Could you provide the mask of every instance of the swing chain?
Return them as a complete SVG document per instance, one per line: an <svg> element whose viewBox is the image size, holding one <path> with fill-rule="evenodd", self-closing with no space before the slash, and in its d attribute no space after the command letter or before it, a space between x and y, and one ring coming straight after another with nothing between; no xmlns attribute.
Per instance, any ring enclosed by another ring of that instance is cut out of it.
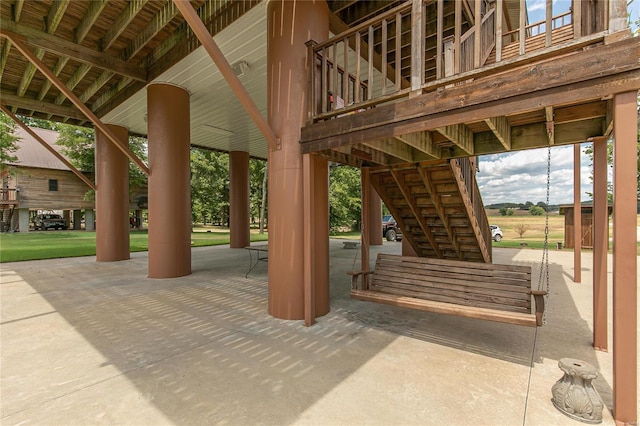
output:
<svg viewBox="0 0 640 426"><path fill-rule="evenodd" d="M543 284L543 273L544 271L545 287L545 308L542 321L545 326L548 310L549 286L550 281L549 274L548 236L549 232L549 214L550 188L551 148L549 145L547 155L547 171L546 194L546 204L544 238L543 253L540 267L540 271L538 283L538 290L542 290Z"/></svg>

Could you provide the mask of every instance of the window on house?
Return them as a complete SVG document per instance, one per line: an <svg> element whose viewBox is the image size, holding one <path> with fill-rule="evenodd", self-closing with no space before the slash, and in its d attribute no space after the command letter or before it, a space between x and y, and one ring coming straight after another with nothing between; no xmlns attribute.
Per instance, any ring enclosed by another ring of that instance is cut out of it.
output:
<svg viewBox="0 0 640 426"><path fill-rule="evenodd" d="M58 180L56 179L49 179L49 191L58 191Z"/></svg>

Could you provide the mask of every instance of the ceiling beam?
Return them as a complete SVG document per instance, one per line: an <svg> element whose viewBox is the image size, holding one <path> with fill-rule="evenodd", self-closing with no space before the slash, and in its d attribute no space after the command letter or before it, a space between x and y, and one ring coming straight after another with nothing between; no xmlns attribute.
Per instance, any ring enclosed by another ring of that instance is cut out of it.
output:
<svg viewBox="0 0 640 426"><path fill-rule="evenodd" d="M550 146L555 144L555 134L554 113L553 106L546 106L545 109L545 121L548 141Z"/></svg>
<svg viewBox="0 0 640 426"><path fill-rule="evenodd" d="M474 155L474 139L473 132L464 124L455 124L435 129L468 155Z"/></svg>
<svg viewBox="0 0 640 426"><path fill-rule="evenodd" d="M175 6L172 1L168 1L159 12L155 15L153 19L136 37L123 51L121 56L127 61L137 54L142 48L179 14L178 10Z"/></svg>
<svg viewBox="0 0 640 426"><path fill-rule="evenodd" d="M429 157L428 159L437 159L441 158L440 149L434 142L430 131L423 131L421 132L411 133L392 137L396 140L410 146L419 152Z"/></svg>
<svg viewBox="0 0 640 426"><path fill-rule="evenodd" d="M139 67L130 64L120 59L63 39L47 33L19 24L8 21L3 21L3 25L0 29L0 34L10 39L21 38L23 42L32 46L40 48L60 56L66 56L83 63L129 77L142 82L146 82L146 71Z"/></svg>
<svg viewBox="0 0 640 426"><path fill-rule="evenodd" d="M110 71L103 71L91 84L78 98L84 103L85 103L103 86L116 74Z"/></svg>
<svg viewBox="0 0 640 426"><path fill-rule="evenodd" d="M7 62L11 47L11 42L7 39L5 39L0 57L0 75L2 75Z"/></svg>
<svg viewBox="0 0 640 426"><path fill-rule="evenodd" d="M24 0L17 0L11 5L12 17L12 18L14 22L18 22L20 18L23 8L24 4Z"/></svg>
<svg viewBox="0 0 640 426"><path fill-rule="evenodd" d="M64 164L78 177L92 189L96 190L95 184L90 180L80 171L74 166L63 156L45 141L29 127L15 116L11 111L3 105L0 104L0 109L37 141L54 156Z"/></svg>
<svg viewBox="0 0 640 426"><path fill-rule="evenodd" d="M485 122L506 150L508 152L511 148L511 127L508 121L505 116L498 116L484 119Z"/></svg>
<svg viewBox="0 0 640 426"><path fill-rule="evenodd" d="M74 38L76 43L81 43L89 32L99 17L101 13L108 3L108 0L92 0L89 5L88 9L78 25L74 30L75 34Z"/></svg>
<svg viewBox="0 0 640 426"><path fill-rule="evenodd" d="M383 140L377 140L364 143L363 145L379 151L403 161L410 162L419 161L414 158L412 147L401 142L388 139Z"/></svg>
<svg viewBox="0 0 640 426"><path fill-rule="evenodd" d="M83 63L79 66L71 77L66 81L65 86L71 91L83 80L87 73L91 70L91 66ZM60 93L55 100L55 104L61 105L67 97L62 93Z"/></svg>
<svg viewBox="0 0 640 426"><path fill-rule="evenodd" d="M178 8L190 27L220 71L227 83L264 137L272 150L280 149L280 141L267 122L234 71L224 55L215 42L213 38L193 7L188 1L178 0L173 0L174 4Z"/></svg>
<svg viewBox="0 0 640 426"><path fill-rule="evenodd" d="M13 34L0 31L0 35L11 40L14 45L22 54L26 58L48 79L85 115L104 135L149 177L150 172L149 168L126 146L120 142L117 136L106 126L101 121L92 111L77 98L74 93L70 90L49 70L24 43L21 39Z"/></svg>
<svg viewBox="0 0 640 426"><path fill-rule="evenodd" d="M5 92L1 92L0 95L3 103L14 108L19 108L32 111L36 111L55 116L59 116L79 120L84 120L87 118L75 108L63 106L38 100L21 97L11 93Z"/></svg>
<svg viewBox="0 0 640 426"><path fill-rule="evenodd" d="M129 0L128 4L116 20L110 27L106 34L101 38L98 44L102 52L105 52L113 44L135 17L149 0Z"/></svg>

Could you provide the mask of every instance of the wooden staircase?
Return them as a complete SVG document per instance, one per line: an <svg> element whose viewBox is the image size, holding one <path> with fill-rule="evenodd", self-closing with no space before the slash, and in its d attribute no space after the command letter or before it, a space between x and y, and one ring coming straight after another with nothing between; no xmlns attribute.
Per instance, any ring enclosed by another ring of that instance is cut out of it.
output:
<svg viewBox="0 0 640 426"><path fill-rule="evenodd" d="M6 232L10 231L12 218L14 211L14 205L8 204L0 204L0 232Z"/></svg>
<svg viewBox="0 0 640 426"><path fill-rule="evenodd" d="M491 263L491 233L475 178L475 162L467 158L407 164L400 166L370 168L370 181L402 229L403 236L413 248L418 256L426 257Z"/></svg>

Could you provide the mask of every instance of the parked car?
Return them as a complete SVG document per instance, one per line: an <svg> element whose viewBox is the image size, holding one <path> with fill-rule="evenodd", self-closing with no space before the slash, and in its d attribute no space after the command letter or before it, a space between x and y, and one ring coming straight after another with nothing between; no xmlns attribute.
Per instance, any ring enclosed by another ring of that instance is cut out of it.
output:
<svg viewBox="0 0 640 426"><path fill-rule="evenodd" d="M389 241L400 241L402 238L402 231L398 226L396 220L390 215L384 215L382 219L382 235Z"/></svg>
<svg viewBox="0 0 640 426"><path fill-rule="evenodd" d="M62 216L57 214L41 214L36 216L34 223L34 229L38 230L59 229L63 230L67 229L66 223Z"/></svg>
<svg viewBox="0 0 640 426"><path fill-rule="evenodd" d="M490 225L492 239L496 242L500 242L503 236L502 230L501 230L499 226L494 225Z"/></svg>

